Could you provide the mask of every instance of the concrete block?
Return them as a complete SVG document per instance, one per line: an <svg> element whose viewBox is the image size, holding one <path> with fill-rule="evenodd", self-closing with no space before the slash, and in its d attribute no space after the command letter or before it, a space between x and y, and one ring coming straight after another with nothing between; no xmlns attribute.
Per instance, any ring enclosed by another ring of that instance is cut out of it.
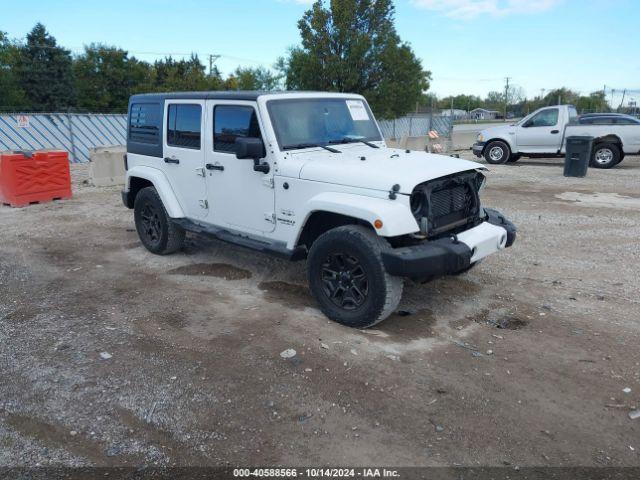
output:
<svg viewBox="0 0 640 480"><path fill-rule="evenodd" d="M125 181L125 171L123 157L126 152L126 146L109 146L107 147L98 147L90 149L90 176L92 185L101 187L105 186L124 185Z"/></svg>
<svg viewBox="0 0 640 480"><path fill-rule="evenodd" d="M422 151L422 152L426 151L426 148L428 140L428 136L420 136L416 137L408 137L404 148L414 151Z"/></svg>
<svg viewBox="0 0 640 480"><path fill-rule="evenodd" d="M472 145L476 142L476 138L479 132L474 130L462 131L456 131L455 127L452 136L453 148L456 150L466 150L470 149Z"/></svg>

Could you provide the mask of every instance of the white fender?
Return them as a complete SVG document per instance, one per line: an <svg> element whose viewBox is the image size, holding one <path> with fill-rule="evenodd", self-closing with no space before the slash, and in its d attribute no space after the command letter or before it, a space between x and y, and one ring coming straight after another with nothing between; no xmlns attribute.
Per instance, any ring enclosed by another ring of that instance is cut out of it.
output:
<svg viewBox="0 0 640 480"><path fill-rule="evenodd" d="M127 190L129 190L131 177L136 177L148 180L153 184L157 191L170 218L183 218L185 215L170 184L165 175L161 170L152 167L144 166L133 166L127 172Z"/></svg>
<svg viewBox="0 0 640 480"><path fill-rule="evenodd" d="M419 231L419 227L409 208L409 196L398 194L395 200L386 199L346 193L326 192L312 197L306 204L305 222L313 212L322 211L330 212L344 215L364 220L373 226L379 236L388 237L414 233ZM382 220L382 228L376 230L373 223L377 220Z"/></svg>

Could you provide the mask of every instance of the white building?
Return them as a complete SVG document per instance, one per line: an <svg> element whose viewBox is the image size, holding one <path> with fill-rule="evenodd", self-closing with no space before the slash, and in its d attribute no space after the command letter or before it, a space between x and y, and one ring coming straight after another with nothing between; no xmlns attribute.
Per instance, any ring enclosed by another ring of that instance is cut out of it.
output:
<svg viewBox="0 0 640 480"><path fill-rule="evenodd" d="M476 108L469 112L471 118L478 120L487 120L494 119L498 116L500 112L493 110L489 110L481 108Z"/></svg>

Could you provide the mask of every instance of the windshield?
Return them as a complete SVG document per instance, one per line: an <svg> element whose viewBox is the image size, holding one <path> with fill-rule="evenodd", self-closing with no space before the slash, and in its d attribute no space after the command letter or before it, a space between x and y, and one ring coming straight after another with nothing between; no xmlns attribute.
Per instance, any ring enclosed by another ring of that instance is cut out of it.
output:
<svg viewBox="0 0 640 480"><path fill-rule="evenodd" d="M327 98L303 98L296 99L272 100L268 102L268 108L273 126L281 149L287 150L320 146L343 143L377 141L381 140L380 132L366 103L361 99Z"/></svg>

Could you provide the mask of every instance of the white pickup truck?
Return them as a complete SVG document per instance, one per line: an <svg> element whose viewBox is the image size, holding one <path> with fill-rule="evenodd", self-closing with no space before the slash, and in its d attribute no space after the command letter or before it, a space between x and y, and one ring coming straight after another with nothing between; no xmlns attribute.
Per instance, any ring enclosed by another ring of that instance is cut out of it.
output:
<svg viewBox="0 0 640 480"><path fill-rule="evenodd" d="M562 156L565 152L566 138L570 136L590 136L594 138L594 145L590 166L597 168L610 168L621 162L625 154L640 154L640 124L632 121L607 124L579 123L576 108L570 105L558 105L539 109L525 117L515 124L492 127L480 132L471 150L476 156L485 158L488 163L499 164L516 161L522 156Z"/></svg>

